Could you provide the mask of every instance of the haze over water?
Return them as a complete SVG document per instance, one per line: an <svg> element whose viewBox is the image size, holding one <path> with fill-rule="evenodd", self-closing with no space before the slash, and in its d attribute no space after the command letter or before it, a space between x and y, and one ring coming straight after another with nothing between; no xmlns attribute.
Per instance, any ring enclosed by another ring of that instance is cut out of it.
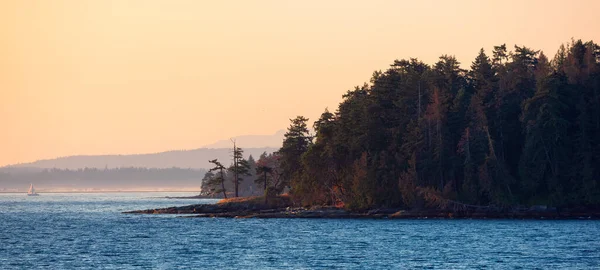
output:
<svg viewBox="0 0 600 270"><path fill-rule="evenodd" d="M163 196L181 196L183 193L111 193L107 194L44 194L38 197L28 197L23 194L0 194L0 269L100 269L171 269L175 268L234 269L280 269L284 268L339 269L388 269L392 268L467 269L478 268L497 269L593 269L600 265L600 244L595 237L600 234L600 221L496 220L369 220L295 219L254 219L180 218L170 215L125 215L121 211L198 203L211 203L215 200L169 200L156 197Z"/></svg>

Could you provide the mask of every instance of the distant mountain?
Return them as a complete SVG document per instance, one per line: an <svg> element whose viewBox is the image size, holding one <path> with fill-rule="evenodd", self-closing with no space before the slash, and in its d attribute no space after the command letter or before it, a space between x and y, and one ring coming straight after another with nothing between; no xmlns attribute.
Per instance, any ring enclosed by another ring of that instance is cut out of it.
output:
<svg viewBox="0 0 600 270"><path fill-rule="evenodd" d="M282 144L284 138L285 130L278 130L275 134L269 135L244 135L231 138L235 140L238 146L251 147L260 147L281 148ZM230 139L224 139L211 144L203 146L203 148L232 148L232 143Z"/></svg>
<svg viewBox="0 0 600 270"><path fill-rule="evenodd" d="M126 155L88 155L61 157L53 159L41 160L29 163L8 166L4 168L26 168L30 170L37 168L78 169L83 168L121 168L128 167L151 168L170 168L174 167L198 169L206 169L211 167L207 160L218 159L224 164L229 165L231 158L231 149L229 144L226 148L203 148L191 150L172 151L148 154ZM278 150L280 147L262 147L260 148L243 148L245 157L251 155L257 159L264 152L270 153ZM242 143L242 139L240 139L237 145L246 145L246 142ZM237 138L243 138L248 136L241 136Z"/></svg>
<svg viewBox="0 0 600 270"><path fill-rule="evenodd" d="M212 167L208 160L217 159L226 166L231 163L232 142L228 139L219 141L198 149L188 150L169 151L157 153L129 155L85 155L62 157L52 159L40 160L34 162L0 167L0 192L13 191L25 192L31 182L41 191L90 191L123 190L190 190L199 191L201 180L206 170ZM277 150L281 147L285 131L281 130L272 135L250 135L234 137L238 146L242 147L246 158L251 155L256 159L264 152L271 153Z"/></svg>

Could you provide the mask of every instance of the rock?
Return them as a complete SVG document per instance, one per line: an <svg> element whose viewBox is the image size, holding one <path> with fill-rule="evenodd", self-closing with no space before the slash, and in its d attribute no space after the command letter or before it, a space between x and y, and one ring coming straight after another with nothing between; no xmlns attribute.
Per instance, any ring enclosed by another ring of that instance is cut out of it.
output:
<svg viewBox="0 0 600 270"><path fill-rule="evenodd" d="M344 209L334 207L322 206L312 207L308 209L301 207L293 207L289 206L276 208L270 208L265 205L255 205L244 203L233 202L220 204L200 204L177 207L131 211L123 213L132 214L195 214L187 217L205 217L240 218L323 218L342 219L346 218L395 219L411 219L436 218L440 219L457 218L470 218L485 219L489 218L512 219L600 219L600 212L587 209L562 209L557 212L555 208L544 206L534 206L529 208L498 211L469 211L458 212L427 209L422 210L374 209L367 212L350 212Z"/></svg>

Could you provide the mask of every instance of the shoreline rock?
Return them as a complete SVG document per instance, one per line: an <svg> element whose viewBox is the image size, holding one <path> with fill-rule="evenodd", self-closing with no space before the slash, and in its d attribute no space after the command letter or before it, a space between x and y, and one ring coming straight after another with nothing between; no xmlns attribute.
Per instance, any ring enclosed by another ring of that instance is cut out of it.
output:
<svg viewBox="0 0 600 270"><path fill-rule="evenodd" d="M185 218L205 218L209 217L232 218L302 218L351 219L535 219L546 220L600 219L600 211L534 211L530 210L526 211L480 212L458 212L435 210L428 210L376 209L365 212L353 212L334 207L315 207L311 208L295 207L272 207L255 203L244 203L236 202L234 203L200 204L184 206L123 212L125 214L186 214Z"/></svg>
<svg viewBox="0 0 600 270"><path fill-rule="evenodd" d="M163 197L161 198L170 199L219 199L219 200L223 198L219 197L204 196L200 195L195 195L193 196L177 196L173 197L169 196Z"/></svg>

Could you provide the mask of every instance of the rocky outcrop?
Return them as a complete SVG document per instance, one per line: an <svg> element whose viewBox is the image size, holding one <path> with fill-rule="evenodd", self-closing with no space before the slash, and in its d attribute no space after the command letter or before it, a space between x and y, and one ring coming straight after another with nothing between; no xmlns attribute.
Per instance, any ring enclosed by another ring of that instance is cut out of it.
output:
<svg viewBox="0 0 600 270"><path fill-rule="evenodd" d="M352 212L344 209L332 207L316 207L310 208L296 207L274 208L269 206L256 203L235 203L202 204L184 206L123 212L127 214L174 214L187 215L184 217L212 217L235 218L321 218L344 219L352 218L357 219L363 218L370 219L443 219L462 218L485 219L600 219L600 212L578 211L560 211L534 210L530 209L525 211L481 212L458 212L431 210L410 211L398 209L376 209L364 212Z"/></svg>

